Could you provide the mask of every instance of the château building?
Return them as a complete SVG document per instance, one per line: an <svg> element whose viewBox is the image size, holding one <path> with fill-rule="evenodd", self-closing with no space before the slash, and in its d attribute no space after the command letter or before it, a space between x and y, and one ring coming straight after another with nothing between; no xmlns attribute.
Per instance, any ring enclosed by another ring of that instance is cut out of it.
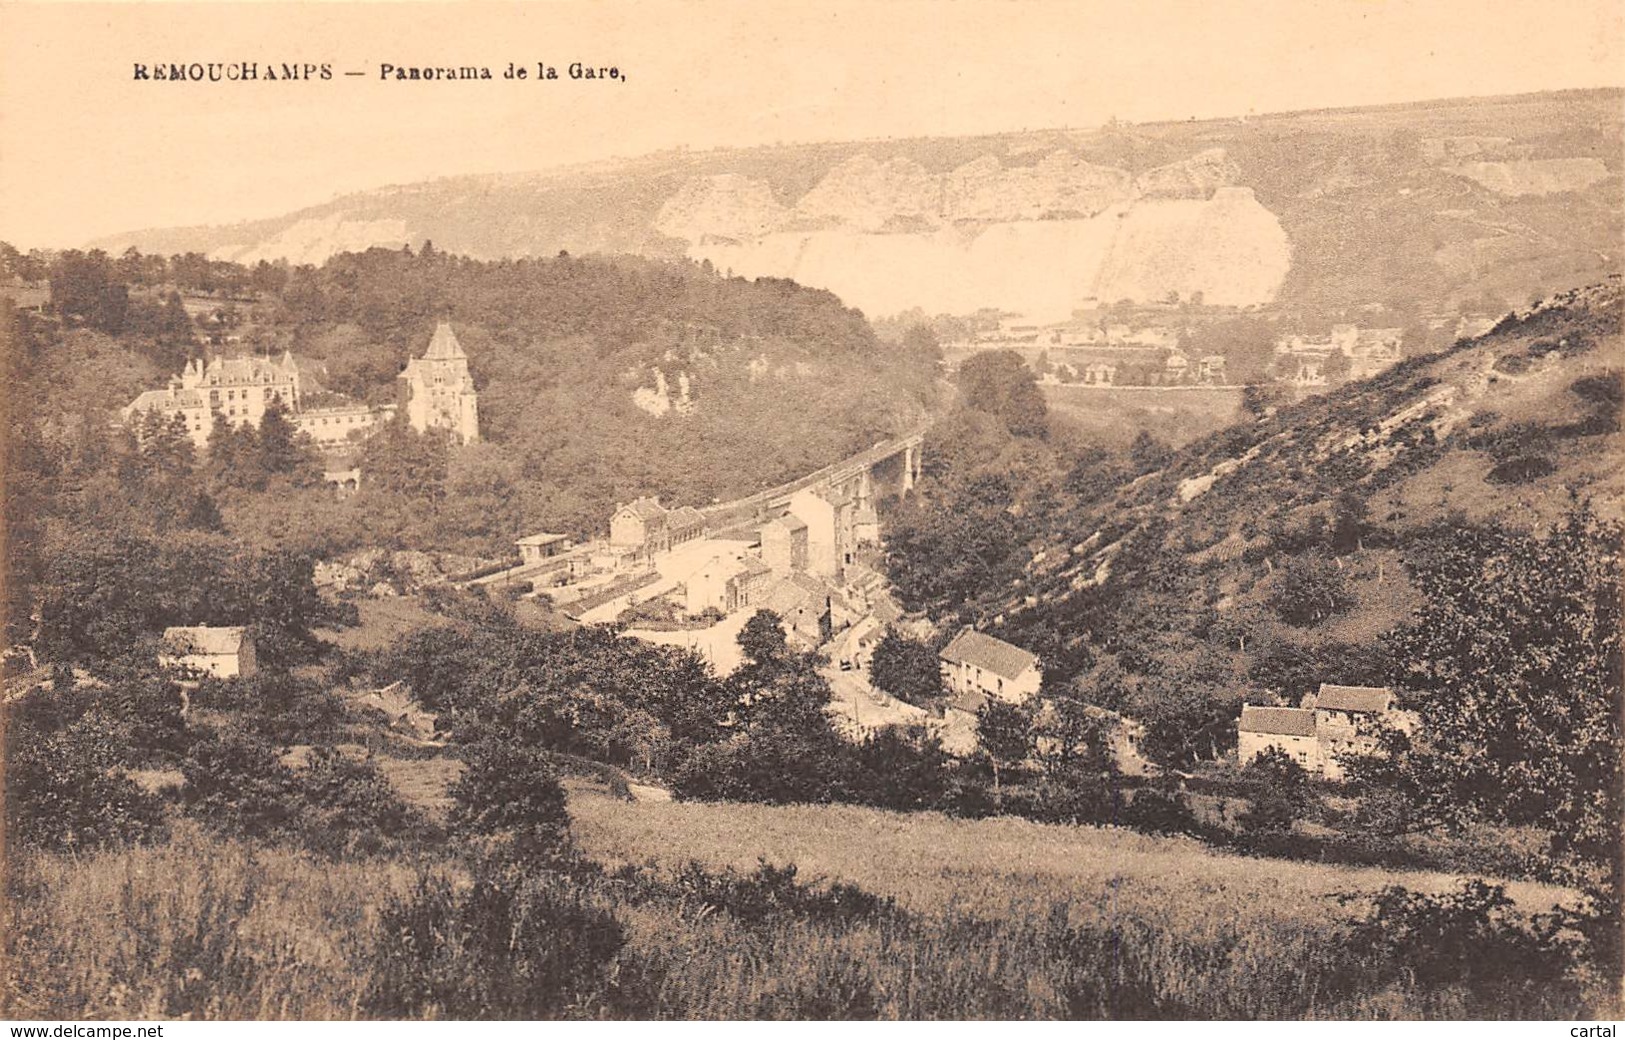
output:
<svg viewBox="0 0 1625 1040"><path fill-rule="evenodd" d="M438 325L424 357L411 359L398 379L402 407L411 426L419 432L435 429L447 430L465 445L479 440L477 396L469 370L467 357L448 323L443 322Z"/></svg>
<svg viewBox="0 0 1625 1040"><path fill-rule="evenodd" d="M303 390L301 371L291 353L285 352L280 359L252 357L193 359L164 389L144 391L121 414L126 423L138 421L144 414L155 411L165 416L178 413L184 418L188 434L199 448L206 445L213 422L213 413L219 411L234 427L246 424L258 426L270 401L279 397L291 418L298 413Z"/></svg>
<svg viewBox="0 0 1625 1040"><path fill-rule="evenodd" d="M342 449L366 437L396 414L398 405L374 407L324 391L311 372L288 351L279 358L244 356L193 360L163 389L145 391L121 412L126 425L138 422L151 411L166 418L179 414L197 448L206 447L217 411L233 426L259 426L272 399L280 399L290 422L321 449ZM402 405L412 426L421 433L433 428L447 431L464 444L479 440L476 395L463 351L447 323L441 323L424 357L411 359L399 378Z"/></svg>

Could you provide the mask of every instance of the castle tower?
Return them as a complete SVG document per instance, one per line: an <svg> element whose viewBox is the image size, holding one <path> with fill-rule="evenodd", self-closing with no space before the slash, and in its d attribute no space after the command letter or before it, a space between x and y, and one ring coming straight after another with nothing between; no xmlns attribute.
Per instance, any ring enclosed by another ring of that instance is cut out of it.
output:
<svg viewBox="0 0 1625 1040"><path fill-rule="evenodd" d="M479 440L476 392L468 368L467 357L448 323L443 322L438 325L424 357L411 359L398 379L406 417L414 429L424 433L431 428L448 430L464 445Z"/></svg>

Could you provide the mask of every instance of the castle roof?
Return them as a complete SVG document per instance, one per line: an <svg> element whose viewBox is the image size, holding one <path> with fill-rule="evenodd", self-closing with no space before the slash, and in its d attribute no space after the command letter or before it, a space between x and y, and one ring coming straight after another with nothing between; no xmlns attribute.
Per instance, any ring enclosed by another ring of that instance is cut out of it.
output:
<svg viewBox="0 0 1625 1040"><path fill-rule="evenodd" d="M448 322L440 322L432 338L424 358L439 360L466 359L466 356Z"/></svg>

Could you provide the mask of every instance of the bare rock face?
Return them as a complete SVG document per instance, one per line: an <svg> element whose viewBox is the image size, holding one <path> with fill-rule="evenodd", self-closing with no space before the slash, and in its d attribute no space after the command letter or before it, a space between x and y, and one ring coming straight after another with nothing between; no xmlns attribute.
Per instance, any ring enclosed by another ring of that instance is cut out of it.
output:
<svg viewBox="0 0 1625 1040"><path fill-rule="evenodd" d="M336 253L350 251L360 252L372 247L399 248L408 242L406 221L397 219L365 220L346 220L337 215L299 220L268 240L248 246L226 246L210 251L213 258L247 264L283 258L294 264L308 263L319 264Z"/></svg>
<svg viewBox="0 0 1625 1040"><path fill-rule="evenodd" d="M1151 198L1174 199L1208 199L1220 188L1236 185L1240 178L1240 167L1228 158L1224 148L1213 148L1198 153L1186 159L1147 171L1137 179L1136 186L1141 195Z"/></svg>
<svg viewBox="0 0 1625 1040"><path fill-rule="evenodd" d="M696 242L707 236L739 240L758 237L778 229L786 219L787 209L775 199L767 182L733 174L693 178L665 203L654 222L655 229L668 236Z"/></svg>
<svg viewBox="0 0 1625 1040"><path fill-rule="evenodd" d="M1007 221L1089 217L1133 195L1131 176L1124 170L1091 164L1059 149L1034 166L1006 169L995 156L987 155L959 167L946 175L943 196L943 216L950 221Z"/></svg>
<svg viewBox="0 0 1625 1040"><path fill-rule="evenodd" d="M867 232L923 230L940 224L942 193L941 179L910 159L897 159L882 163L864 152L836 166L795 205L796 218L822 225L833 224Z"/></svg>
<svg viewBox="0 0 1625 1040"><path fill-rule="evenodd" d="M1452 168L1448 172L1468 178L1496 193L1511 196L1542 195L1583 190L1609 177L1610 172L1602 160L1594 157L1468 163Z"/></svg>

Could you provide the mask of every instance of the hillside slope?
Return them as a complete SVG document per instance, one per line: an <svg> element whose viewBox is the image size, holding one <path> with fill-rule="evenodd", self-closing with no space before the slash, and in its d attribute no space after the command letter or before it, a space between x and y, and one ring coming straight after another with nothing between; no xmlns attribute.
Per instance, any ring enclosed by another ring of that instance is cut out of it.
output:
<svg viewBox="0 0 1625 1040"><path fill-rule="evenodd" d="M1265 657L1319 656L1325 681L1359 682L1381 672L1370 654L1378 634L1404 621L1415 605L1404 571L1409 553L1428 530L1474 523L1541 532L1576 499L1587 499L1604 518L1620 519L1625 488L1619 457L1621 287L1617 278L1510 316L1485 336L1281 409L1257 422L1230 427L1173 453L1166 463L1083 505L1046 517L1019 581L974 603L967 614L1043 654L1067 674L1084 668L1103 650L1117 655L1134 671L1158 671L1183 661L1209 677L1229 673L1238 687L1280 685L1281 671ZM1309 618L1282 617L1283 586L1305 574L1322 574L1349 598Z"/></svg>
<svg viewBox="0 0 1625 1040"><path fill-rule="evenodd" d="M276 258L315 263L340 250L422 243L481 259L609 251L707 260L743 275L786 277L832 291L874 317L915 307L958 314L989 305L1042 317L1064 317L1088 298L1159 300L1171 292L1237 305L1274 303L1319 314L1371 305L1438 310L1489 297L1497 310L1619 271L1622 94L1615 89L1272 115L1255 118L938 138L666 153L539 174L462 177L355 194L281 217L231 226L151 230L109 237L94 244L117 253L132 243L145 252L200 252L247 262Z"/></svg>

